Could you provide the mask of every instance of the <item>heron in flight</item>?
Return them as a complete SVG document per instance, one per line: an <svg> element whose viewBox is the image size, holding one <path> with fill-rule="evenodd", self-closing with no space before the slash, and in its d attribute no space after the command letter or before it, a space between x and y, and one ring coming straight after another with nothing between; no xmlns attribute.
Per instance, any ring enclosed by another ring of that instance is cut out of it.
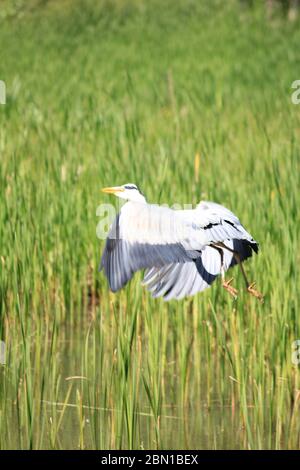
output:
<svg viewBox="0 0 300 470"><path fill-rule="evenodd" d="M145 270L143 283L155 298L162 296L165 300L180 299L186 296L191 296L209 287L217 277L221 276L222 286L236 299L238 292L232 285L233 278L225 280L225 272L236 264L240 267L248 292L263 302L263 295L255 289L255 283L249 283L242 262L258 251L258 244L246 230L235 215L224 206L211 202L200 202L193 210L176 210L166 207L147 203L145 197L135 184L129 183L125 185L101 189L106 193L113 194L127 201L122 207L110 228L99 268L104 270L111 290L115 292L122 288L132 277L136 271Z"/></svg>

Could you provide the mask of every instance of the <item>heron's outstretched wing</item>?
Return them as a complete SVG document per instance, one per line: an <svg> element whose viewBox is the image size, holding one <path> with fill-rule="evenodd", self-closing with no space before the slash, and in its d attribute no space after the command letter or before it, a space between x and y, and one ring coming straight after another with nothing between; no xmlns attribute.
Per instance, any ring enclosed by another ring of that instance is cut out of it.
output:
<svg viewBox="0 0 300 470"><path fill-rule="evenodd" d="M209 287L220 273L221 269L221 260L219 252L208 245L203 251L200 257L194 261L183 264L179 263L169 265L162 268L152 268L147 270L144 277L143 283L152 294L153 297L159 297L163 296L164 300L180 299L186 296L192 296L204 290ZM254 248L250 242L243 240L235 239L226 241L226 246L239 253L241 262L251 256ZM225 271L236 264L236 260L230 251L223 250L224 257L223 262Z"/></svg>
<svg viewBox="0 0 300 470"><path fill-rule="evenodd" d="M177 212L168 208L146 204L128 202L123 207L111 227L106 243L100 266L104 271L108 279L111 290L115 292L126 284L136 271L154 266L159 267L174 263L185 263L200 256L201 247L197 250L198 245L192 239L188 214L186 218L178 217Z"/></svg>

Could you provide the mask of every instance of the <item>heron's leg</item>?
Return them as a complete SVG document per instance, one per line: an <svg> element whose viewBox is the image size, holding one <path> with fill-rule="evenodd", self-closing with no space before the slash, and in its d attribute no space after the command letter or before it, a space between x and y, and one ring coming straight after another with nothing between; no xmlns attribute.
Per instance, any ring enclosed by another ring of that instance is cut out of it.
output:
<svg viewBox="0 0 300 470"><path fill-rule="evenodd" d="M213 245L210 246L215 249L219 252L221 261L221 272L222 286L235 298L237 298L238 290L231 286L231 282L233 281L233 278L232 278L227 281L225 279L224 257L223 249L217 246Z"/></svg>
<svg viewBox="0 0 300 470"><path fill-rule="evenodd" d="M248 292L257 298L262 302L263 302L264 298L263 294L262 294L258 291L255 288L256 282L249 283L248 279L246 275L245 270L238 252L228 247L224 244L222 242L215 244L219 247L226 249L232 253L236 260L241 270L246 286Z"/></svg>

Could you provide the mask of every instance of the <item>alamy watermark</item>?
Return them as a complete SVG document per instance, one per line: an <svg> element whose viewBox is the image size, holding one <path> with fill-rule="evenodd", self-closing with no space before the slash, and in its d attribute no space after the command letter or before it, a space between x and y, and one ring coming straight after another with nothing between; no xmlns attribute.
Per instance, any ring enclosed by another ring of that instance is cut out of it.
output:
<svg viewBox="0 0 300 470"><path fill-rule="evenodd" d="M174 218L172 210L190 210L194 208L192 204L185 204L181 205L176 203L170 206L166 204L159 205L153 204L146 205L142 203L136 205L134 212L128 215L126 226L122 225L122 220L117 221L117 218L121 208L122 203L118 201L119 205L117 209L114 204L106 203L100 204L96 210L96 214L100 219L96 228L96 234L99 239L105 240L109 234L109 239L135 238L136 231L139 231L139 235L146 234L155 242L155 237L159 237L162 232L169 239L181 238L182 239L188 239L192 232L196 227L196 223L185 223L185 219ZM122 232L120 232L120 224L122 227ZM140 239L141 243L146 240ZM160 243L160 238L156 241ZM118 222L114 223L115 220Z"/></svg>
<svg viewBox="0 0 300 470"><path fill-rule="evenodd" d="M5 365L6 363L6 346L5 342L0 340L0 365Z"/></svg>
<svg viewBox="0 0 300 470"><path fill-rule="evenodd" d="M296 90L292 93L291 98L292 103L296 105L300 104L300 80L296 80L292 83L291 88L295 89Z"/></svg>
<svg viewBox="0 0 300 470"><path fill-rule="evenodd" d="M293 341L292 346L292 352L291 359L293 364L295 365L299 365L300 363L300 339L296 339L298 340Z"/></svg>
<svg viewBox="0 0 300 470"><path fill-rule="evenodd" d="M0 80L0 105L5 105L6 103L6 85L4 81Z"/></svg>

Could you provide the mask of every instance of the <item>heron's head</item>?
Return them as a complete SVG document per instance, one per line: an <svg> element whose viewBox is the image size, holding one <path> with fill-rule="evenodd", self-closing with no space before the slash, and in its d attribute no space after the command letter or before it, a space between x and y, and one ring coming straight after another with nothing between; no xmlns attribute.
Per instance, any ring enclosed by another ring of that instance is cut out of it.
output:
<svg viewBox="0 0 300 470"><path fill-rule="evenodd" d="M103 188L102 191L106 193L113 194L114 194L118 197L129 201L138 202L146 202L146 200L144 196L136 185L131 183L127 183L127 184L120 186L111 187Z"/></svg>

